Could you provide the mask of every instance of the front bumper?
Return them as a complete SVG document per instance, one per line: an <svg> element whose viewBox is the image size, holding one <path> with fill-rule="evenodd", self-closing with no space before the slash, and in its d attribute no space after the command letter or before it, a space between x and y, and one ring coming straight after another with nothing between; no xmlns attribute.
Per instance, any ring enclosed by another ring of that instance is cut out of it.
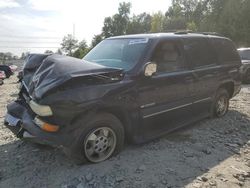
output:
<svg viewBox="0 0 250 188"><path fill-rule="evenodd" d="M5 117L5 126L11 130L17 137L22 139L31 141L37 143L49 145L56 146L64 145L64 139L62 134L60 131L56 133L51 133L43 131L39 126L35 124L34 119L36 116L26 105L26 104L21 101L17 101L10 103L7 107L7 113Z"/></svg>

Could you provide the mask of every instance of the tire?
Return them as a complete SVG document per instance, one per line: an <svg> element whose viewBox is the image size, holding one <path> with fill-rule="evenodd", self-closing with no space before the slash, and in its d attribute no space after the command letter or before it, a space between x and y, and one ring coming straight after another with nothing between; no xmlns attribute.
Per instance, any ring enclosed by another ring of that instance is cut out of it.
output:
<svg viewBox="0 0 250 188"><path fill-rule="evenodd" d="M85 123L83 119L78 120L77 123L81 128L81 124L85 128L81 130L81 134L71 146L67 148L64 148L64 152L65 152L67 156L74 160L75 164L81 164L89 162L94 163L98 163L106 160L112 156L116 155L122 150L124 143L124 129L120 120L113 115L108 113L100 113L95 116L90 120Z"/></svg>
<svg viewBox="0 0 250 188"><path fill-rule="evenodd" d="M228 112L229 104L229 94L227 90L223 88L220 88L216 93L213 104L212 105L212 116L215 117L222 117Z"/></svg>

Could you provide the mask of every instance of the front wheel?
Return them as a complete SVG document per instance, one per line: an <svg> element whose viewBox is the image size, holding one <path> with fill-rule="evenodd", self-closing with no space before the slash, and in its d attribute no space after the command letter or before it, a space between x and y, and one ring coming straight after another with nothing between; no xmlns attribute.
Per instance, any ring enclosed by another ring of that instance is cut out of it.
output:
<svg viewBox="0 0 250 188"><path fill-rule="evenodd" d="M217 92L213 103L212 110L213 116L217 117L221 117L225 115L227 113L229 105L229 95L227 90L222 88L220 88Z"/></svg>
<svg viewBox="0 0 250 188"><path fill-rule="evenodd" d="M102 113L96 115L93 119L85 123L83 120L78 121L80 127L84 127L81 132L82 132L80 136L73 145L69 148L65 148L64 152L65 151L67 155L74 159L77 164L81 164L88 161L94 163L98 163L104 161L114 155L118 153L122 150L124 142L124 129L119 119L113 115L108 113Z"/></svg>

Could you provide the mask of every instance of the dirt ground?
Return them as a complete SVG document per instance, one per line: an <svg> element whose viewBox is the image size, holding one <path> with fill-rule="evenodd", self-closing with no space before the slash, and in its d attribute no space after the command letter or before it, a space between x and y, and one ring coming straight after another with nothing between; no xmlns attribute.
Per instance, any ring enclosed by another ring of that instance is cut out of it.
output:
<svg viewBox="0 0 250 188"><path fill-rule="evenodd" d="M36 187L86 188L91 187L103 188L110 187L136 187L169 187L185 187L189 188L193 187L197 188L202 187L234 188L241 187L250 188L250 85L244 85L241 93L231 100L230 109L228 113L224 118L218 119L206 119L176 132L146 144L142 145L134 145L126 146L122 153L100 164L89 164L81 166L74 165L58 148L40 147L33 144L24 142L16 138L9 130L4 127L3 122L7 104L16 98L18 89L15 77L5 81L4 85L0 87L0 187L4 188L11 187Z"/></svg>

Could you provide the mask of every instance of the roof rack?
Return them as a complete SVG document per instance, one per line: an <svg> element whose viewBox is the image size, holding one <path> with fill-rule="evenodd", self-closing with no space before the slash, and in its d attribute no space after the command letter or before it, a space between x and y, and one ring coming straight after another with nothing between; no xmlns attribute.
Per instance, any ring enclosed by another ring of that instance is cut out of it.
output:
<svg viewBox="0 0 250 188"><path fill-rule="evenodd" d="M177 31L173 33L176 34L190 34L188 33L194 34L198 34L209 35L222 36L221 34L214 32L195 32L187 30L188 31L183 30L185 31Z"/></svg>

